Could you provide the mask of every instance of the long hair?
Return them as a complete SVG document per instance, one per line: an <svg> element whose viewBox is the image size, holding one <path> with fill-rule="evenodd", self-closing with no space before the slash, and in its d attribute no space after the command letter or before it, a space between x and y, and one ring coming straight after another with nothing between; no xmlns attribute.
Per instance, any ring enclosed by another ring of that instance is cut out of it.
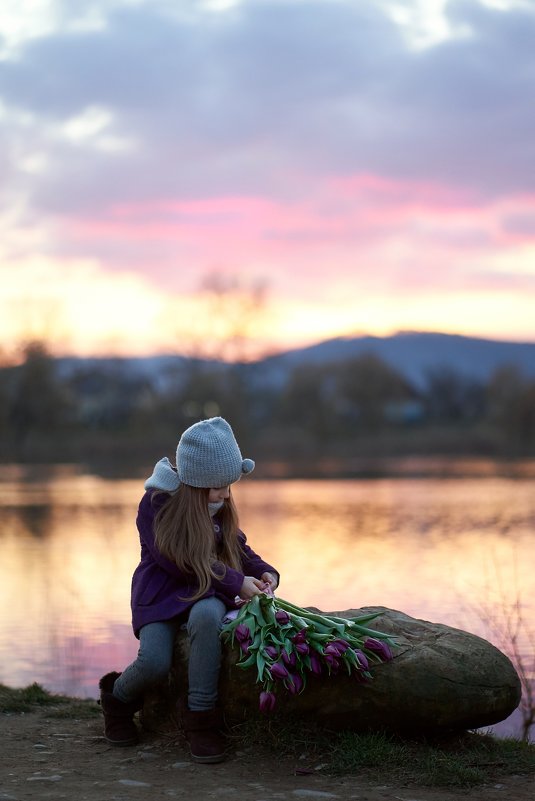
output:
<svg viewBox="0 0 535 801"><path fill-rule="evenodd" d="M231 494L217 515L221 524L221 539L218 545L214 535L213 522L209 514L208 505L209 489L192 487L181 483L178 490L172 494L155 516L154 525L155 543L160 552L181 570L192 575L197 581L197 591L186 600L197 600L209 590L213 579L224 579L227 566L241 571L241 550L238 538L238 514Z"/></svg>

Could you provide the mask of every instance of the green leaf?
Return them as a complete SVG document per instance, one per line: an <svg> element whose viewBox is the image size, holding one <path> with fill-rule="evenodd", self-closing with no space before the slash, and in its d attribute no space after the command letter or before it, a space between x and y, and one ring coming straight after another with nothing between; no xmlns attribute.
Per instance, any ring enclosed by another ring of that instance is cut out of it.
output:
<svg viewBox="0 0 535 801"><path fill-rule="evenodd" d="M258 651L256 657L257 668L258 676L257 681L261 683L263 679L264 669L265 669L266 661L264 657L260 651Z"/></svg>
<svg viewBox="0 0 535 801"><path fill-rule="evenodd" d="M284 648L289 655L294 649L294 645L290 639L286 638L285 637L284 644Z"/></svg>
<svg viewBox="0 0 535 801"><path fill-rule="evenodd" d="M261 627L268 625L268 623L264 616L263 612L260 606L257 602L251 610L251 614L253 615L257 622Z"/></svg>
<svg viewBox="0 0 535 801"><path fill-rule="evenodd" d="M292 622L298 629L298 630L307 629L309 625L303 618L290 612L290 618Z"/></svg>
<svg viewBox="0 0 535 801"><path fill-rule="evenodd" d="M268 623L272 625L277 625L275 618L274 601L273 597L268 596L264 594L259 596L259 605L263 612L265 618Z"/></svg>
<svg viewBox="0 0 535 801"><path fill-rule="evenodd" d="M241 668L248 668L253 666L256 662L256 653L250 653L245 660L244 658L235 664Z"/></svg>
<svg viewBox="0 0 535 801"><path fill-rule="evenodd" d="M314 631L307 631L307 640L310 644L312 641L321 642L325 642L333 638L330 633L318 633Z"/></svg>

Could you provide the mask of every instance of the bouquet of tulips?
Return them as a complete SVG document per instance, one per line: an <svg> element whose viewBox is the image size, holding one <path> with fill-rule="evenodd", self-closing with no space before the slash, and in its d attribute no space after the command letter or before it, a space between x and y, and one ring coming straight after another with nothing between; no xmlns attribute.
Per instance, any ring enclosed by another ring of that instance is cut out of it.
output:
<svg viewBox="0 0 535 801"><path fill-rule="evenodd" d="M260 711L271 712L276 704L276 690L282 687L293 695L304 691L309 673L318 676L335 674L344 669L361 681L370 680L369 663L392 660L390 647L395 644L392 638L367 626L379 613L348 619L309 611L268 593L255 596L244 604L233 618L224 624L221 636L233 645L237 642L242 653L237 666L245 669L256 668L258 682L262 687L259 700Z"/></svg>

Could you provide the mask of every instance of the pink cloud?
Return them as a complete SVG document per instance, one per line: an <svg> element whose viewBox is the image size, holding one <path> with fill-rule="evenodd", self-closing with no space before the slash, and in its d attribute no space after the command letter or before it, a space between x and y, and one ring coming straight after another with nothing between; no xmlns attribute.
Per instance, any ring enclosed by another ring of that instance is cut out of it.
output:
<svg viewBox="0 0 535 801"><path fill-rule="evenodd" d="M373 238L375 233L399 225L415 214L435 212L453 217L471 212L467 199L447 187L407 182L397 182L370 175L331 179L308 199L299 203L274 202L263 198L232 196L182 202L161 200L156 202L118 205L107 218L79 219L69 225L71 235L80 238L97 235L117 240L183 240L196 242L208 232L226 244L239 241L241 245L248 242L278 251L282 241L285 248L297 245L301 248L312 242L314 248L320 240L329 243L343 236L351 238L357 231L360 240Z"/></svg>
<svg viewBox="0 0 535 801"><path fill-rule="evenodd" d="M97 242L110 249L110 269L117 262L128 266L131 253L139 270L149 269L155 281L183 287L184 272L197 273L218 269L239 272L255 270L286 289L321 294L323 282L331 285L357 277L369 286L390 286L398 291L423 288L429 284L454 285L470 272L470 259L491 257L497 248L515 248L534 239L528 224L535 212L535 196L520 196L484 205L469 194L452 186L414 181L397 181L370 174L333 178L312 188L307 199L296 202L278 202L261 197L229 196L181 201L170 200L116 205L107 217L70 219L67 234L73 246L78 247ZM523 226L511 224L515 219L523 221Z"/></svg>

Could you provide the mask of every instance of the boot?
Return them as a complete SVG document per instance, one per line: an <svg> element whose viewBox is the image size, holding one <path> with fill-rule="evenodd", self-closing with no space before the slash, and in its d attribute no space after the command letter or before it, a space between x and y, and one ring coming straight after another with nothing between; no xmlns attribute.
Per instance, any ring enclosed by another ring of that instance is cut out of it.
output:
<svg viewBox="0 0 535 801"><path fill-rule="evenodd" d="M217 763L223 761L225 757L225 741L220 732L222 725L222 716L219 710L214 709L203 711L193 711L185 708L182 713L182 720L185 736L189 743L193 761L199 763Z"/></svg>
<svg viewBox="0 0 535 801"><path fill-rule="evenodd" d="M105 729L105 738L110 744L118 746L126 746L136 744L138 740L138 731L133 719L134 715L142 706L142 700L126 703L122 702L113 695L113 689L116 679L122 674L115 672L111 672L102 677L99 682L100 696L99 702L103 710Z"/></svg>

